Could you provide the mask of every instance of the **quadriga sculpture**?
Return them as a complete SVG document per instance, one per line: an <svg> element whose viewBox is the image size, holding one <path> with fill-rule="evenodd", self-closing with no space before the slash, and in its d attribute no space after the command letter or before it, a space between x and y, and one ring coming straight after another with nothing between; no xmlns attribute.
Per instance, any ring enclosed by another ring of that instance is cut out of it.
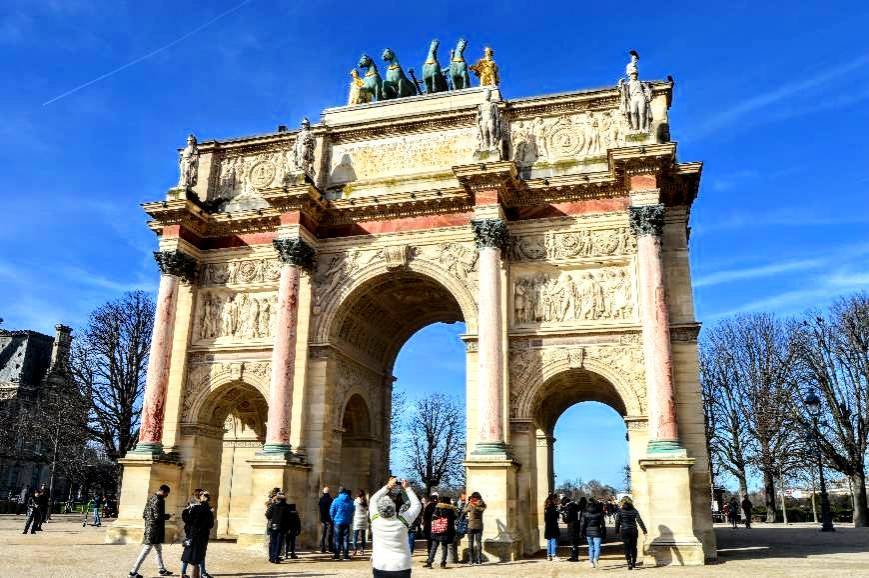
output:
<svg viewBox="0 0 869 578"><path fill-rule="evenodd" d="M384 99L388 99L412 96L417 94L416 86L408 79L400 65L395 54L390 48L385 48L382 54L382 59L388 64L384 80L382 84L382 93Z"/></svg>
<svg viewBox="0 0 869 578"><path fill-rule="evenodd" d="M463 38L458 40L456 48L452 54L449 69L449 73L452 84L452 89L457 90L471 87L468 66L463 55L465 49L467 45L467 41Z"/></svg>
<svg viewBox="0 0 869 578"><path fill-rule="evenodd" d="M378 101L383 99L383 82L380 76L376 65L371 57L364 53L360 58L357 67L365 69L363 83L361 90L371 95L374 101Z"/></svg>
<svg viewBox="0 0 869 578"><path fill-rule="evenodd" d="M439 47L439 40L435 39L431 41L427 58L423 66L423 80L428 94L445 91L448 89L446 78L437 57L437 51Z"/></svg>

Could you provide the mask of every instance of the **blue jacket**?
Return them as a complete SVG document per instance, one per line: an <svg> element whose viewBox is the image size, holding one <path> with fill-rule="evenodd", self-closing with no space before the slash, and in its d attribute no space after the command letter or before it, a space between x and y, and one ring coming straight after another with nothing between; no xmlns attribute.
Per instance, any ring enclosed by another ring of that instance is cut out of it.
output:
<svg viewBox="0 0 869 578"><path fill-rule="evenodd" d="M345 493L340 493L333 501L330 508L330 515L335 525L349 525L352 523L355 507L350 495Z"/></svg>

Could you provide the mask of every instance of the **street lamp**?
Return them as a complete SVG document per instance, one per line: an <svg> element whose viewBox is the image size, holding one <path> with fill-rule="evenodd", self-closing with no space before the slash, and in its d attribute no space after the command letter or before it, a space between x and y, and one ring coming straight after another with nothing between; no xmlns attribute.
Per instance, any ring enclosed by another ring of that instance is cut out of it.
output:
<svg viewBox="0 0 869 578"><path fill-rule="evenodd" d="M824 477L818 420L821 410L821 401L813 390L811 391L804 401L806 407L813 420L813 433L816 445L816 452L818 464L821 498L822 525L821 532L830 532L835 531L831 518L830 506Z"/></svg>

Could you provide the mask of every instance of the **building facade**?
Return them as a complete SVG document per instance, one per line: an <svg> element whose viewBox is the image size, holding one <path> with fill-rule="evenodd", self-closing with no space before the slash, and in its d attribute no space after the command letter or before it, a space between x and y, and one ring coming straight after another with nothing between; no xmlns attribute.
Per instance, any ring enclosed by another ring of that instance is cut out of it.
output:
<svg viewBox="0 0 869 578"><path fill-rule="evenodd" d="M387 475L392 371L398 350L418 329L435 322L464 321L467 371L467 487L487 496L484 547L489 558L510 559L536 552L542 541L542 502L552 489L553 429L558 417L572 404L589 400L605 402L622 415L628 428L633 496L650 529L643 548L649 562L699 564L716 556L709 506L710 490L697 364L697 335L688 258L689 212L699 186L701 164L679 162L668 126L673 82L639 82L635 57L617 87L527 98L503 99L489 53L485 86L445 90L397 98L367 90L370 73L351 82L351 105L324 110L319 122L260 136L199 143L192 134L181 154L180 182L161 200L143 205L159 241L160 286L139 445L126 457L119 518L106 535L111 543L141 539L141 505L161 482L173 487L168 510L178 512L194 487L209 487L217 509L216 534L248 545L263 543L265 494L281 486L300 509L306 541L314 542L319 521L315 504L321 486L377 489Z"/></svg>

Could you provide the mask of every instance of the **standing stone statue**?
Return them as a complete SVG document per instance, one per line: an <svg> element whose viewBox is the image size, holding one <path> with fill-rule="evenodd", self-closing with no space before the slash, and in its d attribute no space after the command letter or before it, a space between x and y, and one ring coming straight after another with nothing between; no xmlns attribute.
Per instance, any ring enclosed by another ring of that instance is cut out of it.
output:
<svg viewBox="0 0 869 578"><path fill-rule="evenodd" d="M180 175L178 188L188 190L197 184L199 157L196 135L190 134L187 138L187 144L184 149L180 152L180 159L179 163L180 169Z"/></svg>
<svg viewBox="0 0 869 578"><path fill-rule="evenodd" d="M487 88L484 91L484 102L478 106L477 120L478 132L478 151L482 153L495 153L500 160L501 148L501 126L500 115L497 103L491 100L492 91Z"/></svg>
<svg viewBox="0 0 869 578"><path fill-rule="evenodd" d="M498 67L493 58L494 52L492 48L488 46L484 48L484 56L469 68L480 80L480 86L498 86L500 81Z"/></svg>
<svg viewBox="0 0 869 578"><path fill-rule="evenodd" d="M649 132L651 121L651 86L647 83L641 82L638 78L638 64L639 56L636 51L630 50L631 59L626 68L626 76L619 80L620 102L620 108L632 131Z"/></svg>
<svg viewBox="0 0 869 578"><path fill-rule="evenodd" d="M293 148L293 161L291 169L294 172L302 174L313 182L315 177L314 170L314 149L315 143L313 135L310 129L310 121L305 117L302 121Z"/></svg>

